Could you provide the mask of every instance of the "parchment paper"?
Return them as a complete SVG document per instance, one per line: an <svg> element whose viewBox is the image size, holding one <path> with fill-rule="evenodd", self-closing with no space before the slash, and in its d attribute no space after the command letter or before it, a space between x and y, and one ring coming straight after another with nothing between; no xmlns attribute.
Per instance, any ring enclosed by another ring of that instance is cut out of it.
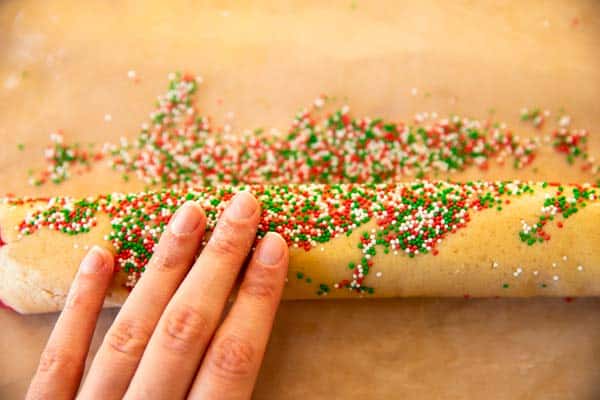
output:
<svg viewBox="0 0 600 400"><path fill-rule="evenodd" d="M532 132L533 127L517 122L520 107L551 109L554 119L561 108L571 115L575 126L590 128L593 153L600 154L600 133L594 131L600 123L600 3L593 1L414 1L381 1L197 2L184 1L152 2L60 1L46 2L4 0L0 5L0 194L90 194L104 191L140 189L140 184L99 169L59 187L32 188L26 184L28 168L40 167L42 149L52 129L63 129L67 138L83 143L113 141L122 136L134 137L151 108L154 97L164 91L168 71L181 70L203 75L205 81L199 93L200 105L219 125L229 121L235 130L259 127L285 129L294 112L323 92L351 105L354 113L406 121L419 111L466 114L480 119L490 115L510 123L522 136ZM360 398L445 399L593 399L600 398L600 299L577 299L569 304L561 299L497 300L400 299L396 300L288 302L281 306L255 394L257 399ZM20 316L0 309L0 399L20 398L24 394L56 315ZM524 175L510 170L462 173L461 177L527 177L581 181L584 175L557 158L540 162ZM116 312L103 312L94 341L95 350ZM127 78L128 70L135 70L139 82Z"/></svg>

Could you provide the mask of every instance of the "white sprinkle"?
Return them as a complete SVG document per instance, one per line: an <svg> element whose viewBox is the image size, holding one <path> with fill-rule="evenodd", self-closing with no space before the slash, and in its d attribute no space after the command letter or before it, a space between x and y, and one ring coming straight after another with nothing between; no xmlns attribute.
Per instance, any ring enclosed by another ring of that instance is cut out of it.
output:
<svg viewBox="0 0 600 400"><path fill-rule="evenodd" d="M418 89L414 87L411 90L411 92L412 96L416 96L418 93Z"/></svg>
<svg viewBox="0 0 600 400"><path fill-rule="evenodd" d="M562 257L563 261L567 261L568 257L566 255Z"/></svg>
<svg viewBox="0 0 600 400"><path fill-rule="evenodd" d="M583 271L584 267L581 265L580 264L577 268L578 271Z"/></svg>
<svg viewBox="0 0 600 400"><path fill-rule="evenodd" d="M539 271L535 270L534 272L533 270L533 275L536 276L539 274Z"/></svg>
<svg viewBox="0 0 600 400"><path fill-rule="evenodd" d="M555 262L553 262L552 265L553 268L556 268L557 267L557 263Z"/></svg>
<svg viewBox="0 0 600 400"><path fill-rule="evenodd" d="M495 260L492 265L492 268L497 268L499 265Z"/></svg>
<svg viewBox="0 0 600 400"><path fill-rule="evenodd" d="M375 274L377 278L378 278L382 277L383 273L380 271Z"/></svg>
<svg viewBox="0 0 600 400"><path fill-rule="evenodd" d="M561 278L557 275L554 275L553 278L554 281L557 281Z"/></svg>
<svg viewBox="0 0 600 400"><path fill-rule="evenodd" d="M132 80L136 78L137 76L137 74L135 70L129 70L127 73L128 78Z"/></svg>
<svg viewBox="0 0 600 400"><path fill-rule="evenodd" d="M107 122L111 122L112 120L112 115L110 114L105 114L104 117L104 121Z"/></svg>
<svg viewBox="0 0 600 400"><path fill-rule="evenodd" d="M570 125L571 121L571 120L570 116L566 115L565 115L561 117L559 121L559 125L562 127L567 127Z"/></svg>

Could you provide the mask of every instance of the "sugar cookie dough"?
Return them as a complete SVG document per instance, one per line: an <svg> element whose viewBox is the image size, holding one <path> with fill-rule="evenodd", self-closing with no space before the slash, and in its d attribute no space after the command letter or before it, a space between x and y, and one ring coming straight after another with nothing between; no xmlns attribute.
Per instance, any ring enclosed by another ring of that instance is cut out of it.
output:
<svg viewBox="0 0 600 400"><path fill-rule="evenodd" d="M561 185L556 183L496 182L470 182L462 184L429 181L368 185L323 185L315 184L268 186L260 185L204 187L124 194L117 193L81 199L62 198L38 199L0 199L0 301L21 313L51 312L61 309L78 264L89 247L99 244L114 251L118 270L105 306L120 306L141 276L161 233L176 209L186 201L196 201L204 208L208 218L207 239L218 217L232 196L240 190L250 190L259 200L263 209L257 240L268 231L280 232L290 246L290 264L284 299L434 296L468 297L577 296L600 295L600 216L599 189L590 185Z"/></svg>

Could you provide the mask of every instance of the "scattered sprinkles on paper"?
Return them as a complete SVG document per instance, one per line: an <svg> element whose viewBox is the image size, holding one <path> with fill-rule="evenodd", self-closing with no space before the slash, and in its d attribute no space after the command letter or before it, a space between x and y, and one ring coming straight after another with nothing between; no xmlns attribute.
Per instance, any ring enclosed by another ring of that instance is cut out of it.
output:
<svg viewBox="0 0 600 400"><path fill-rule="evenodd" d="M291 271L298 281L314 286L315 295L326 296L333 290L347 290L361 294L372 294L376 290L365 281L373 269L378 253L411 258L427 254L436 256L445 238L468 225L473 214L482 210L500 212L511 204L511 198L532 195L537 185L518 181L450 183L435 180L469 168L487 169L492 163L520 168L528 167L534 161L542 146L549 146L572 164L576 162L593 177L599 174L600 166L588 153L587 130L571 128L571 118L565 114L558 117L558 126L549 137L520 138L503 124L458 117L439 118L436 113L419 113L411 123L352 117L347 106L326 114L327 97L321 96L308 107L298 112L286 133L256 131L233 135L229 124L220 129L214 128L208 117L201 114L194 101L202 77L170 73L167 92L157 99L156 106L133 140L123 138L117 143L107 143L101 149L66 143L61 130L50 134L51 145L45 151L46 168L30 178L30 184L61 183L73 175L87 172L95 162L104 162L127 178L133 174L148 185L148 191L134 194L113 194L76 200L68 198L26 199L5 198L0 201L14 205L43 201L47 202L41 209L30 213L17 228L20 235L30 235L43 227L71 235L86 233L96 226L98 212L110 217L111 230L105 238L117 251L117 268L128 274L127 287L133 287L145 269L161 234L176 209L188 200L196 201L206 210L209 234L228 201L240 190L251 190L263 205L257 240L271 230L280 233L290 246L310 251L315 248L325 252L323 245L338 236L359 233L356 245L360 255L347 265L347 278L337 282L316 282L302 271ZM521 220L514 233L527 247L551 240L547 227L553 223L560 229L569 217L598 199L598 189L591 185L562 185L546 182L540 186L548 193L535 220ZM551 114L536 108L521 110L521 119L540 129ZM525 274L539 276L538 270L506 265L513 280ZM561 280L558 271L538 284L542 289ZM127 72L128 79L137 82L140 78L134 69ZM491 269L501 271L499 260L491 260ZM363 228L369 222L375 222L376 229ZM510 291L511 282L504 282L501 287ZM105 114L104 121L112 122L112 114ZM225 119L232 120L235 114L228 112ZM584 272L584 266L576 264L578 272ZM383 278L383 272L373 273L376 278ZM414 87L410 92L414 97L419 91ZM407 179L416 180L410 183L399 183Z"/></svg>
<svg viewBox="0 0 600 400"><path fill-rule="evenodd" d="M48 182L61 183L72 175L85 172L93 161L106 160L112 168L122 172L124 177L133 174L151 186L286 183L375 183L425 178L434 179L471 168L486 169L493 163L521 168L527 167L533 162L542 146L550 145L571 163L581 159L582 168L594 175L599 175L600 165L588 153L587 130L570 128L568 124L561 124L545 142L541 137L521 138L503 124L458 117L438 118L437 114L421 113L416 116L414 123L391 122L378 119L353 117L347 105L330 113L323 112L327 99L325 95L297 113L285 134L267 133L259 129L241 134L232 133L229 123L226 130L213 128L208 117L201 115L195 101L195 95L202 78L171 73L167 93L159 97L148 121L142 125L138 136L132 140L124 138L118 143L108 143L96 151L65 143L63 132L57 131L51 135L51 143L45 154L47 168L31 179L31 184L40 185ZM535 121L548 113L523 109L522 119Z"/></svg>

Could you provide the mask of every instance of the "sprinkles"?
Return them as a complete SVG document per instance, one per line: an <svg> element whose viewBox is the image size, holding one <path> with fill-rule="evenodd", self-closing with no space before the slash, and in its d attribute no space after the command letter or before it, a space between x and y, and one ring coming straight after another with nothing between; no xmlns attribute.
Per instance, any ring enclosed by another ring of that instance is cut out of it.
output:
<svg viewBox="0 0 600 400"><path fill-rule="evenodd" d="M347 105L330 113L323 113L327 98L322 96L295 115L290 127L285 134L265 133L260 129L232 135L229 123L222 129L213 128L208 117L201 115L195 103L195 95L202 78L172 72L169 76L168 91L158 98L155 108L135 139L131 141L124 138L118 143L107 143L101 151L93 152L83 150L77 145L66 145L60 131L51 135L52 144L45 152L47 168L30 181L36 186L47 182L60 183L69 178L73 167L78 174L88 169L90 162L105 159L112 168L122 172L125 180L132 173L150 186L209 186L221 184L360 183L379 183L418 178L434 179L442 175L472 168L487 169L492 161L499 165L511 164L515 168L524 168L533 162L543 141L538 137L524 139L514 134L503 124L495 124L456 116L438 119L435 113L417 117L414 123L391 122L378 119L352 117ZM581 158L584 170L598 175L600 167L587 152L587 131L572 129L565 125L553 133L552 147L571 163ZM534 120L543 114L538 110L524 111L523 120Z"/></svg>
<svg viewBox="0 0 600 400"><path fill-rule="evenodd" d="M597 191L589 185L577 185L572 187L570 195L567 197L564 186L559 186L554 196L547 196L541 209L541 213L536 223L532 225L528 225L525 221L521 221L522 225L522 229L520 235L521 240L529 245L545 241L550 240L550 236L544 229L548 223L554 221L556 216L559 215L566 219L578 212L580 208L584 208L588 202L597 199ZM557 225L561 229L563 226L563 222L558 220ZM562 261L567 261L567 257L565 254ZM552 267L556 267L555 262Z"/></svg>
<svg viewBox="0 0 600 400"><path fill-rule="evenodd" d="M22 236L31 235L43 227L69 235L78 235L88 232L96 226L98 213L106 214L110 218L111 230L105 237L116 250L116 264L118 269L128 274L127 287L133 287L143 272L161 235L175 211L186 201L195 201L204 209L207 217L207 233L212 232L220 215L229 201L238 191L250 190L261 203L262 209L256 241L270 231L277 232L286 240L288 246L309 251L316 248L324 249L323 245L336 237L358 232L357 258L348 264L348 277L338 282L315 282L302 271L292 271L297 279L315 285L315 293L323 297L335 289L345 289L362 294L372 294L376 289L366 285L365 279L373 268L377 254L390 254L412 258L426 254L437 255L440 244L450 235L467 226L473 214L486 209L501 212L497 206L510 198L533 194L536 187L549 186L513 181L452 183L437 181L418 181L411 183L359 184L339 184L259 185L180 187L130 194L117 193L82 199L55 197L48 199L4 199L5 204L14 205L44 201L45 205L27 215L16 228ZM522 221L522 229L515 228L515 234L529 245L550 239L539 222L531 227ZM575 201L570 203L584 205L576 199L598 199L596 188L575 185L567 187ZM557 206L557 211L553 217L565 220L572 214ZM542 222L552 220L547 216L549 203L545 201L539 218ZM553 199L567 194L567 188L559 186ZM519 266L513 273L516 279L525 271ZM363 226L372 221L376 227L367 230ZM492 268L498 267L498 262L492 261ZM381 277L383 273L377 272L374 277Z"/></svg>
<svg viewBox="0 0 600 400"><path fill-rule="evenodd" d="M104 237L116 250L116 268L127 274L126 287L133 288L143 273L159 239L175 210L186 201L194 201L203 207L207 216L207 236L211 233L228 201L240 190L250 190L263 205L256 241L270 231L278 232L292 248L326 251L323 245L335 237L357 233L357 258L347 264L347 278L336 282L315 282L302 271L291 271L296 280L312 286L316 295L326 296L334 290L347 290L361 295L376 292L365 281L375 266L378 255L385 254L411 258L426 255L436 256L445 239L468 225L473 214L486 209L500 212L510 206L512 198L534 194L537 185L516 181L451 183L434 180L469 168L488 169L492 163L521 169L531 165L544 144L565 157L569 164L580 163L582 169L593 175L600 173L600 166L588 153L588 131L571 128L570 116L561 116L558 129L545 137L521 138L504 125L458 117L438 118L437 113L420 113L409 123L353 117L347 105L328 114L323 111L328 99L323 95L297 114L285 133L257 131L231 134L231 124L215 129L208 117L201 115L194 99L203 77L171 73L167 93L158 98L154 109L133 140L123 138L117 143L107 143L99 150L66 143L61 130L50 135L51 144L44 152L47 168L29 180L31 184L62 183L73 175L87 172L94 162L105 161L127 180L132 174L154 189L134 194L117 193L81 199L55 197L47 199L0 199L12 205L45 201L43 208L29 213L16 228L20 237L30 235L43 227L69 235L85 234L97 226L99 212L110 217L111 231ZM587 184L563 186L556 183L542 183L548 193L533 222L523 219L515 229L515 234L527 247L549 241L548 225L555 224L560 230L569 218L590 203L598 200L598 189ZM521 119L541 129L550 112L522 109ZM525 271L522 266L507 266L515 279ZM139 79L136 70L129 70L126 76L135 83ZM497 270L500 264L491 259L491 268ZM225 119L232 120L235 114L228 112ZM372 275L380 279L384 274L379 271ZM110 122L113 116L105 114L105 122ZM508 290L511 284L504 282L501 287ZM368 230L363 227L368 223L376 227ZM410 94L417 95L417 87Z"/></svg>

